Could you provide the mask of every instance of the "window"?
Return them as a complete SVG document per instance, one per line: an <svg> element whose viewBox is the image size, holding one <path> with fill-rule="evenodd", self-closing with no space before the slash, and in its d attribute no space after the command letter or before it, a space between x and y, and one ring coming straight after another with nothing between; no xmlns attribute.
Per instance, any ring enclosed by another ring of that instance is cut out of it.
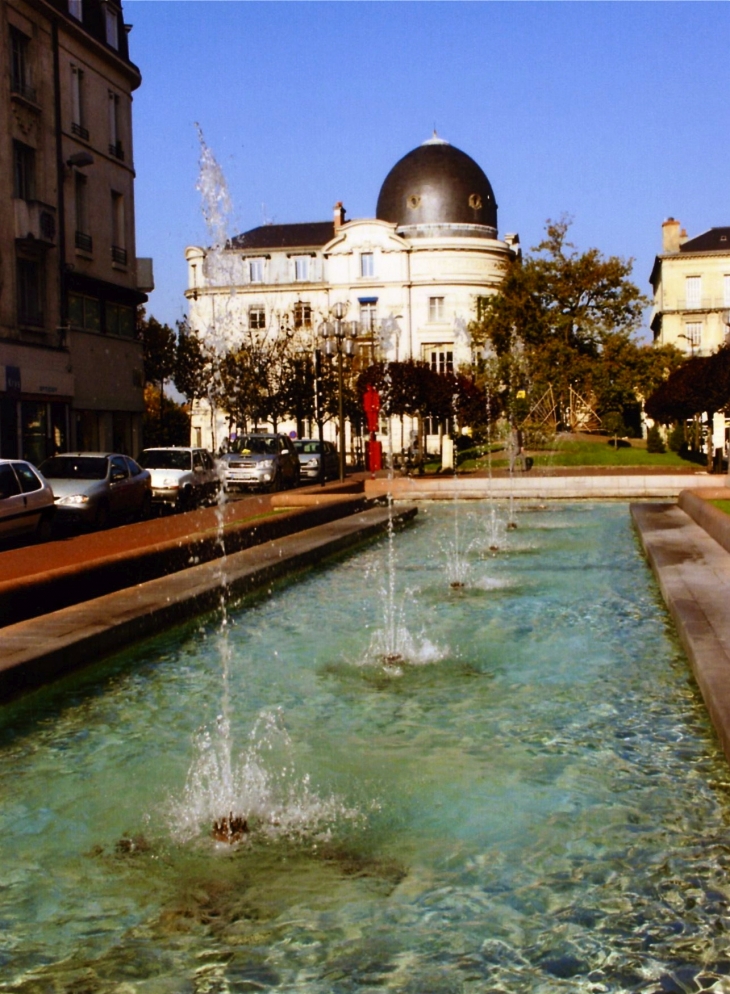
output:
<svg viewBox="0 0 730 994"><path fill-rule="evenodd" d="M702 292L702 281L700 276L686 277L685 283L686 295L686 309L700 308L702 304L701 296Z"/></svg>
<svg viewBox="0 0 730 994"><path fill-rule="evenodd" d="M364 302L360 304L360 322L363 333L372 333L376 325L376 318L377 304L373 302Z"/></svg>
<svg viewBox="0 0 730 994"><path fill-rule="evenodd" d="M20 324L38 327L43 327L44 321L44 276L41 262L37 260L18 258L17 263L17 304L18 320Z"/></svg>
<svg viewBox="0 0 730 994"><path fill-rule="evenodd" d="M294 305L293 316L294 329L298 329L306 327L311 327L311 304L307 302L298 302Z"/></svg>
<svg viewBox="0 0 730 994"><path fill-rule="evenodd" d="M249 260L249 280L253 283L260 283L264 282L264 260L259 258L260 259L253 259Z"/></svg>
<svg viewBox="0 0 730 994"><path fill-rule="evenodd" d="M13 145L13 197L27 201L35 199L35 150L31 147L14 140Z"/></svg>
<svg viewBox="0 0 730 994"><path fill-rule="evenodd" d="M69 293L68 300L69 321L72 327L89 331L99 332L101 328L100 319L100 301L96 298L87 297L79 294Z"/></svg>
<svg viewBox="0 0 730 994"><path fill-rule="evenodd" d="M723 276L724 296L724 307L730 307L730 274Z"/></svg>
<svg viewBox="0 0 730 994"><path fill-rule="evenodd" d="M104 6L105 14L106 42L114 49L118 49L119 45L118 30L118 15L116 9L107 1Z"/></svg>
<svg viewBox="0 0 730 994"><path fill-rule="evenodd" d="M444 297L429 297L429 322L443 321L444 317Z"/></svg>
<svg viewBox="0 0 730 994"><path fill-rule="evenodd" d="M307 281L309 278L309 264L310 260L308 256L297 256L294 258L295 278L296 281Z"/></svg>
<svg viewBox="0 0 730 994"><path fill-rule="evenodd" d="M685 337L691 349L697 348L701 345L702 331L702 322L685 323Z"/></svg>
<svg viewBox="0 0 730 994"><path fill-rule="evenodd" d="M35 91L31 84L29 51L30 45L30 39L16 28L10 27L11 53L11 91L35 102L36 98Z"/></svg>
<svg viewBox="0 0 730 994"><path fill-rule="evenodd" d="M360 275L363 277L374 277L374 254L371 252L365 252L360 254Z"/></svg>
<svg viewBox="0 0 730 994"><path fill-rule="evenodd" d="M439 373L453 373L453 352L447 347L442 346L429 351L427 360L432 371Z"/></svg>
<svg viewBox="0 0 730 994"><path fill-rule="evenodd" d="M123 144L121 139L120 120L120 96L109 90L109 154L118 159L124 160Z"/></svg>
<svg viewBox="0 0 730 994"><path fill-rule="evenodd" d="M68 10L69 14L79 21L83 21L83 0L68 0Z"/></svg>
<svg viewBox="0 0 730 994"><path fill-rule="evenodd" d="M72 119L71 129L73 133L85 140L89 139L89 132L85 125L84 84L84 70L72 65L71 70Z"/></svg>
<svg viewBox="0 0 730 994"><path fill-rule="evenodd" d="M89 230L87 184L87 177L76 171L74 180L76 233L75 242L76 247L85 251L91 252L93 245Z"/></svg>
<svg viewBox="0 0 730 994"><path fill-rule="evenodd" d="M249 328L252 330L262 330L266 328L266 315L265 308L263 307L254 306L249 308Z"/></svg>
<svg viewBox="0 0 730 994"><path fill-rule="evenodd" d="M135 312L133 308L128 306L107 302L105 306L106 326L106 333L128 338L134 338L136 333L135 318Z"/></svg>
<svg viewBox="0 0 730 994"><path fill-rule="evenodd" d="M124 265L127 263L127 252L125 246L126 242L125 235L125 220L124 199L123 194L112 190L111 195L112 227L112 258L114 262Z"/></svg>

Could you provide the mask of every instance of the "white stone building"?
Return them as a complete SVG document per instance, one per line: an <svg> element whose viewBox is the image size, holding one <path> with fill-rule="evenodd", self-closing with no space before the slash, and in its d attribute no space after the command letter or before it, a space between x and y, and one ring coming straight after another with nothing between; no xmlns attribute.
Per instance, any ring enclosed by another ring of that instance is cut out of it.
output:
<svg viewBox="0 0 730 994"><path fill-rule="evenodd" d="M192 330L232 345L245 331L279 333L283 329L294 330L305 347L314 347L320 326L337 303L347 305L346 319L359 322L360 346L389 360L422 359L439 371L449 371L472 361L467 325L475 316L475 298L494 292L501 282L505 262L520 250L517 234L498 239L496 204L491 184L481 168L469 156L435 135L397 162L380 189L375 218L346 220L343 204L335 204L333 220L309 223L263 225L231 239L224 251L212 254L203 247L187 248L189 317ZM224 413L219 414L215 425L205 402L193 411L193 442L217 449L229 430Z"/></svg>

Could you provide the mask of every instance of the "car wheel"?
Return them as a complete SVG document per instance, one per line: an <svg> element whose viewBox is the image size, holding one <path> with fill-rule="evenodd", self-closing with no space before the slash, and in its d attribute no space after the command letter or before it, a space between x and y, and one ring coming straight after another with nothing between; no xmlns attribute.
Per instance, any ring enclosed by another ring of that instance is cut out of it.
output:
<svg viewBox="0 0 730 994"><path fill-rule="evenodd" d="M186 512L193 509L195 503L193 497L193 493L191 488L186 486L179 492L178 499L178 509L182 512Z"/></svg>
<svg viewBox="0 0 730 994"><path fill-rule="evenodd" d="M274 476L269 486L269 493L275 493L282 489L281 473L277 471Z"/></svg>
<svg viewBox="0 0 730 994"><path fill-rule="evenodd" d="M36 528L35 535L35 540L40 543L49 541L52 537L53 525L51 514L44 514L41 517Z"/></svg>
<svg viewBox="0 0 730 994"><path fill-rule="evenodd" d="M102 530L106 528L109 522L109 511L106 503L102 503L98 505L93 521L92 526L95 530Z"/></svg>

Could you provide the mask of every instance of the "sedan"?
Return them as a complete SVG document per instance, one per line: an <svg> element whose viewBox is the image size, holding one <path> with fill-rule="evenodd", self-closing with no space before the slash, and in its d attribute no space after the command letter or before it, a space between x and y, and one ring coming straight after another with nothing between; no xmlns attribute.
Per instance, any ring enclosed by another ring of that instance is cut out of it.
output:
<svg viewBox="0 0 730 994"><path fill-rule="evenodd" d="M298 454L302 479L317 481L321 479L320 472L320 466L322 458L322 448L324 448L324 480L337 479L339 475L339 461L337 449L332 442L324 441L320 444L319 440L306 438L293 441Z"/></svg>
<svg viewBox="0 0 730 994"><path fill-rule="evenodd" d="M145 518L150 516L152 503L151 479L149 471L142 468L130 457L118 453L78 452L55 455L42 463L40 469L51 483L56 501L56 509L59 522L80 523L93 528L104 528L112 518Z"/></svg>
<svg viewBox="0 0 730 994"><path fill-rule="evenodd" d="M43 542L51 537L52 524L55 512L54 495L51 487L35 467L23 460L4 460L0 461L0 538L4 539L23 534L32 534Z"/></svg>

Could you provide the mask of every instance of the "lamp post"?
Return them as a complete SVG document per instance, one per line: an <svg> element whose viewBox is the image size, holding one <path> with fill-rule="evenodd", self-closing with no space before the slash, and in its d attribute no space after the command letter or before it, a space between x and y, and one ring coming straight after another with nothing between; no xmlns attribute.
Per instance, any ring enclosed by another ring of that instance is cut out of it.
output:
<svg viewBox="0 0 730 994"><path fill-rule="evenodd" d="M323 344L325 354L329 356L338 355L338 392L339 444L339 476L341 482L345 479L345 442L343 385L343 356L353 356L355 352L355 344L358 334L358 322L345 322L344 317L347 310L347 303L339 302L333 306L331 312L333 320L323 322L319 329Z"/></svg>

